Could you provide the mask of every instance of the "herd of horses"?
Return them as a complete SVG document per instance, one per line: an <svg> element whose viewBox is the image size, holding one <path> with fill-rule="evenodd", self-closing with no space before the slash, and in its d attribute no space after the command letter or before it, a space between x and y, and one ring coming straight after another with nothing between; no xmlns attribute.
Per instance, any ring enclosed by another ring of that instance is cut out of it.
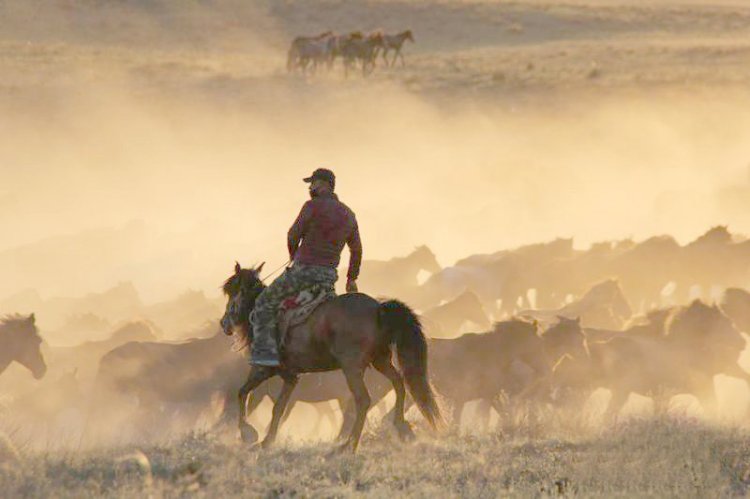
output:
<svg viewBox="0 0 750 499"><path fill-rule="evenodd" d="M414 401L431 424L441 425L440 407L453 409L447 422L458 425L465 403L481 400L481 407L493 407L504 422L522 410L529 414L582 407L595 389L606 388L613 394L603 418L614 422L631 392L653 398L655 411L666 411L672 395L694 394L708 415L718 410L713 378L721 373L750 383L750 375L739 366L738 358L747 345L743 333L750 332L750 293L744 288L750 280L750 244L719 226L684 246L665 235L638 243L626 241L597 244L586 250L573 249L571 240L560 240L470 257L443 269L426 246L387 262L364 262L361 286L376 296L402 296L404 301L382 301L359 294L344 295L322 306L298 332L290 332L285 345L285 370L250 372L245 356L231 350L225 333L245 331L253 299L262 288L258 268L236 268L223 287L228 297L222 332L209 324L203 338L174 343L144 337L120 336L120 342L55 353L57 359L77 359L91 369L92 389L79 391L89 422L106 421L110 415L128 413L129 423L145 434L179 419L189 428L212 408L220 407L213 423L217 429L240 426L241 435L252 442L259 436L246 419L266 396L274 402L273 421L264 440L268 445L297 402L315 403L322 418L336 418L328 402L337 402L343 417L340 436L346 449L356 449L368 409L395 391L397 402L387 417L404 440L414 436L403 414ZM0 322L0 371L14 360L27 367L37 379L47 371L34 316L13 315ZM390 360L394 349L400 369ZM421 283L419 272L431 274Z"/></svg>
<svg viewBox="0 0 750 499"><path fill-rule="evenodd" d="M381 29L365 34L358 30L347 34L336 34L330 30L315 36L299 36L293 40L288 51L287 62L287 68L288 72L299 71L303 73L315 74L320 66L331 71L337 58L341 58L345 76L352 70L360 66L363 76L367 76L374 70L379 55L386 67L392 67L398 59L405 65L402 49L406 41L415 42L411 30L406 30L396 34L386 34ZM388 56L392 53L391 60Z"/></svg>

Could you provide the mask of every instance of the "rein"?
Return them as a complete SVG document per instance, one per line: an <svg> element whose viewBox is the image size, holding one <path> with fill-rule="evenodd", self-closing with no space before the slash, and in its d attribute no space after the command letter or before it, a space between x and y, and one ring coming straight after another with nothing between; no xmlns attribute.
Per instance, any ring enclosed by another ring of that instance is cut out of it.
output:
<svg viewBox="0 0 750 499"><path fill-rule="evenodd" d="M263 278L262 277L261 282L264 282L284 268L288 267L292 260L288 260L288 261L283 264L283 265L279 267Z"/></svg>

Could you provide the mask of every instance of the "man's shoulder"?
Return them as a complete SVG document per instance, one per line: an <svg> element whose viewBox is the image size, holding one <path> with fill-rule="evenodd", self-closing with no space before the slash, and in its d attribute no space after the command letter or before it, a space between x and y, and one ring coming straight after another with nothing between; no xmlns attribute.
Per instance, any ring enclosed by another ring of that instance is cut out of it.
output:
<svg viewBox="0 0 750 499"><path fill-rule="evenodd" d="M338 209L344 212L351 217L355 217L353 210L349 206L344 203L337 197L316 197L307 202L309 203L313 203L312 206L318 207L325 207Z"/></svg>
<svg viewBox="0 0 750 499"><path fill-rule="evenodd" d="M341 201L337 199L336 198L336 202L339 204L343 211L345 211L349 218L355 219L356 218L353 210L347 205Z"/></svg>

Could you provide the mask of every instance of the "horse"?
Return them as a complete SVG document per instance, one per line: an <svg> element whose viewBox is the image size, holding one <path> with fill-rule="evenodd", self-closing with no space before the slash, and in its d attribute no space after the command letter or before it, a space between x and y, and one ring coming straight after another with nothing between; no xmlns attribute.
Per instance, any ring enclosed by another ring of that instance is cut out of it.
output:
<svg viewBox="0 0 750 499"><path fill-rule="evenodd" d="M585 349L585 339L579 321L560 317L556 324L540 332L537 323L516 318L496 323L492 331L481 333L468 333L453 339L431 339L432 370L435 389L439 395L451 401L453 406L452 424L458 425L464 404L473 400L481 400L485 409L493 406L500 415L508 414L516 403L543 400L549 396L553 387L552 375L555 364L564 356L579 357Z"/></svg>
<svg viewBox="0 0 750 499"><path fill-rule="evenodd" d="M43 378L47 371L47 367L41 351L42 339L39 335L35 320L35 316L32 312L29 316L9 315L0 320L0 375L14 360L28 369L36 380Z"/></svg>
<svg viewBox="0 0 750 499"><path fill-rule="evenodd" d="M348 78L348 73L351 67L356 65L357 61L360 61L362 65L362 75L366 76L371 73L375 66L375 56L379 48L383 46L383 35L379 32L374 32L365 37L359 36L350 36L341 42L338 48L338 52L342 57L344 65L344 76Z"/></svg>
<svg viewBox="0 0 750 499"><path fill-rule="evenodd" d="M422 245L417 247L408 255L396 257L386 261L376 260L365 260L362 264L362 269L358 281L362 289L366 289L371 293L379 295L394 295L401 294L415 288L419 285L418 276L420 272L427 272L433 274L441 271L441 267L435 255L428 246Z"/></svg>
<svg viewBox="0 0 750 499"><path fill-rule="evenodd" d="M428 357L427 344L419 319L408 306L396 300L380 302L363 293L348 293L332 299L320 305L305 322L290 329L281 342L281 367L252 366L246 382L239 391L239 430L243 440L257 440L257 432L245 421L247 397L262 383L271 377L280 376L283 380L282 390L273 407L271 424L260 446L267 448L274 443L281 418L297 384L300 374L341 369L355 401L356 414L350 435L338 450L356 451L371 401L364 379L364 370L371 365L390 380L396 393L396 404L392 423L403 440L414 438L413 431L404 418L405 384L426 420L435 429L441 424L441 415L428 380ZM225 313L220 322L226 335L238 334L251 343L249 320L257 298L266 287L258 276L264 264L254 268L244 269L237 262L233 273L224 283L223 290L228 299ZM394 343L401 370L397 371L392 362L392 347Z"/></svg>
<svg viewBox="0 0 750 499"><path fill-rule="evenodd" d="M558 309L550 310L524 310L517 315L524 317L529 317L541 321L549 321L561 316L571 318L580 317L584 327L611 329L620 329L632 315L632 310L625 297L617 279L608 279L592 286L579 300L570 303Z"/></svg>
<svg viewBox="0 0 750 499"><path fill-rule="evenodd" d="M60 346L43 348L43 354L53 368L54 373L76 370L78 374L78 378L84 381L90 381L96 373L96 366L103 355L121 345L135 341L155 341L157 336L153 325L146 321L132 321L123 324L116 328L107 339L87 341L73 346Z"/></svg>
<svg viewBox="0 0 750 499"><path fill-rule="evenodd" d="M746 333L750 334L750 292L741 288L729 288L724 291L721 302L721 308L733 321L740 330Z"/></svg>
<svg viewBox="0 0 750 499"><path fill-rule="evenodd" d="M88 419L97 419L103 410L116 414L132 410L132 420L139 432L153 428L155 420L168 416L173 419L175 408L179 408L181 419L189 427L211 403L213 396L235 392L241 386L246 369L246 362L229 348L229 342L223 333L213 325L209 330L215 332L214 336L189 340L178 343L169 343L148 341L127 343L112 349L100 358L94 385Z"/></svg>
<svg viewBox="0 0 750 499"><path fill-rule="evenodd" d="M653 396L658 411L664 411L672 393L693 393L707 409L712 409L716 403L713 379L716 374L725 374L750 382L750 375L740 368L736 361L746 344L741 334L717 306L709 306L697 300L687 306L675 308L666 320L663 335L659 336L621 334L604 341L590 341L587 345L590 353L587 377L580 377L579 381L591 388L596 388L595 383L611 390L612 397L605 415L605 420L614 420L631 392Z"/></svg>
<svg viewBox="0 0 750 499"><path fill-rule="evenodd" d="M458 334L461 326L468 320L483 329L489 328L491 324L481 302L475 293L467 289L456 298L446 303L425 311L422 315L423 323L432 337L449 335L454 336Z"/></svg>
<svg viewBox="0 0 750 499"><path fill-rule="evenodd" d="M307 68L307 64L312 61L314 71L319 62L325 62L329 60L332 53L334 35L331 31L327 31L315 36L304 36L296 37L292 42L288 52L287 63L287 71L291 72L296 68L300 68L304 72Z"/></svg>
<svg viewBox="0 0 750 499"><path fill-rule="evenodd" d="M400 57L403 66L405 63L404 58L401 52L404 42L408 40L414 43L415 41L411 30L407 30L394 35L388 35L386 34L382 36L383 44L383 48L382 57L387 67L395 64L397 58ZM394 54L393 59L389 65L387 55L390 50L394 50Z"/></svg>

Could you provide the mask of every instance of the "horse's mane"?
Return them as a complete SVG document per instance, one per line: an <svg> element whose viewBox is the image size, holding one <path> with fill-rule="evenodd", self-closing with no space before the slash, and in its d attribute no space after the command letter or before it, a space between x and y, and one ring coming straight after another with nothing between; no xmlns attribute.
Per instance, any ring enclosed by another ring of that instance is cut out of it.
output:
<svg viewBox="0 0 750 499"><path fill-rule="evenodd" d="M232 275L223 283L222 288L223 293L227 296L231 296L237 292L239 288L240 278L240 274L234 274Z"/></svg>
<svg viewBox="0 0 750 499"><path fill-rule="evenodd" d="M5 328L14 327L18 325L18 324L27 320L29 316L24 316L17 313L7 314L0 319L0 328Z"/></svg>
<svg viewBox="0 0 750 499"><path fill-rule="evenodd" d="M720 319L725 316L722 312L699 299L696 299L688 305L679 307L675 307L666 319L664 328L665 336L674 336L676 327L689 323L693 325L698 329L703 325L702 322L706 320L711 320Z"/></svg>
<svg viewBox="0 0 750 499"><path fill-rule="evenodd" d="M729 231L727 226L723 225L713 227L693 241L687 245L689 246L693 246L705 244L727 244L732 242L732 235Z"/></svg>
<svg viewBox="0 0 750 499"><path fill-rule="evenodd" d="M512 325L529 325L533 326L538 327L538 321L534 320L530 320L526 318L517 316L513 316L508 319L494 322L492 326L492 331L497 331L504 327Z"/></svg>
<svg viewBox="0 0 750 499"><path fill-rule="evenodd" d="M0 331L10 331L17 328L21 325L26 323L30 317L17 313L12 314L8 314L0 318ZM36 335L36 327L33 327L34 333Z"/></svg>
<svg viewBox="0 0 750 499"><path fill-rule="evenodd" d="M232 296L239 292L241 286L244 278L248 278L252 280L253 287L263 282L258 277L256 270L250 269L241 269L240 271L233 274L226 280L222 286L222 290L226 296Z"/></svg>

